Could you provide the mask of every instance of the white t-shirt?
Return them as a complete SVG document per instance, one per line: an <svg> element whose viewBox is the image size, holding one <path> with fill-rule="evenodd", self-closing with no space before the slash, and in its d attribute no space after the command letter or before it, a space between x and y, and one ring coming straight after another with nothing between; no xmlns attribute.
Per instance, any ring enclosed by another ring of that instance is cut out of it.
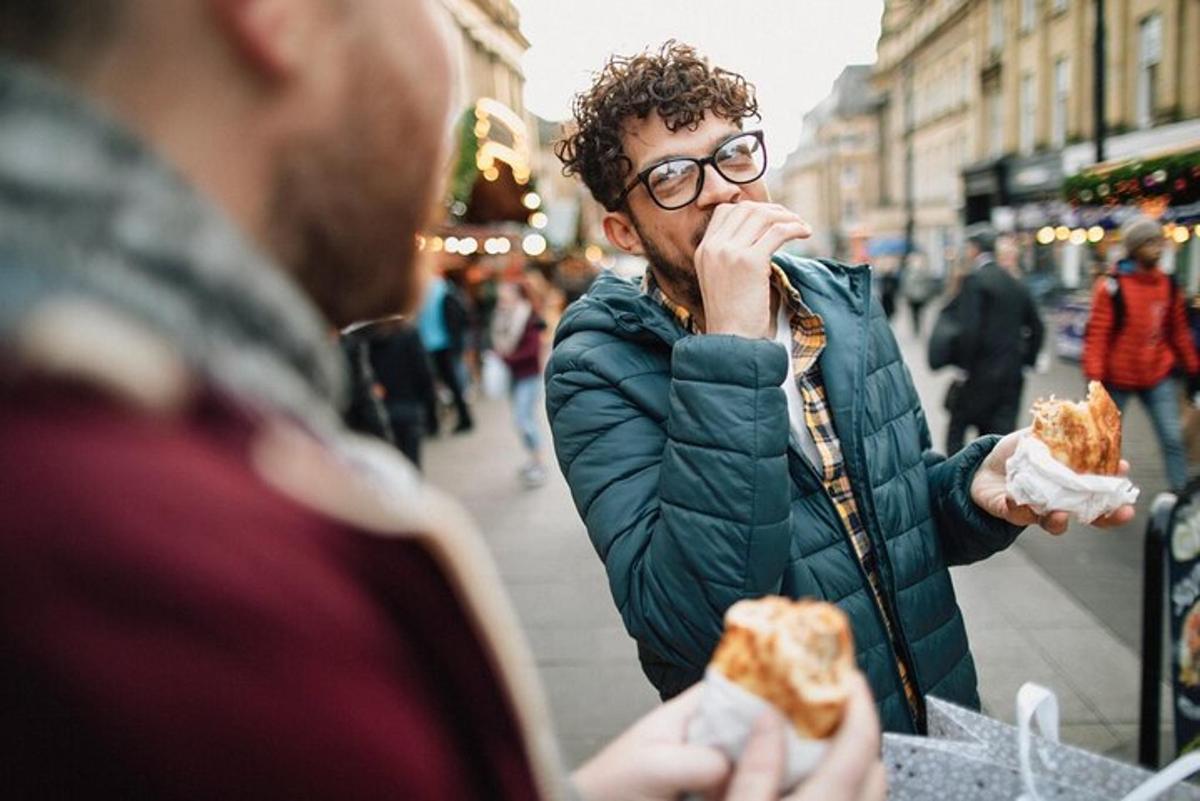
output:
<svg viewBox="0 0 1200 801"><path fill-rule="evenodd" d="M790 320L785 308L781 303L777 319L775 341L783 347L788 355L787 374L782 385L787 399L788 413L793 443L797 445L800 451L819 472L822 470L822 463L813 437L805 421L803 400L795 377L792 357L792 336Z"/></svg>

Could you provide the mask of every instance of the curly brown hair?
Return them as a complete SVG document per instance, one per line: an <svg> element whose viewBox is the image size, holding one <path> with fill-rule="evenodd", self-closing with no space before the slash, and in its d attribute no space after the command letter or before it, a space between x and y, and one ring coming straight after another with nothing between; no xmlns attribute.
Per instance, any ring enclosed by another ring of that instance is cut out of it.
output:
<svg viewBox="0 0 1200 801"><path fill-rule="evenodd" d="M742 119L759 116L754 86L741 75L711 65L693 47L670 40L656 52L647 51L633 56L612 56L596 76L590 89L574 97L571 133L555 144L555 153L562 162L564 175L579 175L596 200L611 212L618 208L617 201L634 166L623 150L624 125L632 118L644 119L655 111L670 131L699 126L707 113L741 124Z"/></svg>

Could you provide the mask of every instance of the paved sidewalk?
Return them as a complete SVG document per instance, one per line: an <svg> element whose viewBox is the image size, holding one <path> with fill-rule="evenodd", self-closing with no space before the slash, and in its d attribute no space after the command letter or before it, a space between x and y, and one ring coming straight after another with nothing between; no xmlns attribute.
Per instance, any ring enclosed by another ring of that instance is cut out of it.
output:
<svg viewBox="0 0 1200 801"><path fill-rule="evenodd" d="M568 763L574 767L657 702L657 697L638 667L634 643L626 635L607 588L606 579L547 446L551 481L541 489L521 490L516 474L522 455L503 400L477 403L477 430L467 436L443 438L426 444L426 468L431 481L458 496L481 524L528 635L545 684ZM986 562L952 571L979 671L982 697L988 713L1011 722L1017 688L1027 679L1052 687L1060 698L1065 741L1131 760L1136 750L1139 672L1138 656L1019 549L1012 549ZM940 430L935 409L928 409L936 429ZM926 382L921 394L938 390Z"/></svg>

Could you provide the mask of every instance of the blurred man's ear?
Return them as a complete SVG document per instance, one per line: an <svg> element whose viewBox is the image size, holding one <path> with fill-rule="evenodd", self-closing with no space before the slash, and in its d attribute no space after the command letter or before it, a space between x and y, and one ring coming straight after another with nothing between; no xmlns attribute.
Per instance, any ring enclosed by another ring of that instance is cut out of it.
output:
<svg viewBox="0 0 1200 801"><path fill-rule="evenodd" d="M603 218L602 225L607 239L613 246L626 253L637 256L645 255L640 237L628 216L623 212L607 212Z"/></svg>
<svg viewBox="0 0 1200 801"><path fill-rule="evenodd" d="M298 71L312 50L312 34L319 26L313 3L294 0L206 0L221 29L228 37L233 48L250 66L268 79L286 80Z"/></svg>

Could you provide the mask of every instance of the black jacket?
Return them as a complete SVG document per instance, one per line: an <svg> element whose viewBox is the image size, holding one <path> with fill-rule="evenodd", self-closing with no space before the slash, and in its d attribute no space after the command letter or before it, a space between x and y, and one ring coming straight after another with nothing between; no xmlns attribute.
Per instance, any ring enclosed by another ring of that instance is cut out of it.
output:
<svg viewBox="0 0 1200 801"><path fill-rule="evenodd" d="M1042 346L1044 328L1031 293L1022 283L993 262L988 262L966 278L960 291L959 313L963 326L961 343L962 363L967 370L971 384L999 387L1021 382L1023 366L1033 366Z"/></svg>
<svg viewBox="0 0 1200 801"><path fill-rule="evenodd" d="M427 355L416 328L408 324L402 324L374 333L370 339L370 358L376 377L384 390L385 402L394 423L402 419L410 423L419 423L421 412L434 396L435 390Z"/></svg>

